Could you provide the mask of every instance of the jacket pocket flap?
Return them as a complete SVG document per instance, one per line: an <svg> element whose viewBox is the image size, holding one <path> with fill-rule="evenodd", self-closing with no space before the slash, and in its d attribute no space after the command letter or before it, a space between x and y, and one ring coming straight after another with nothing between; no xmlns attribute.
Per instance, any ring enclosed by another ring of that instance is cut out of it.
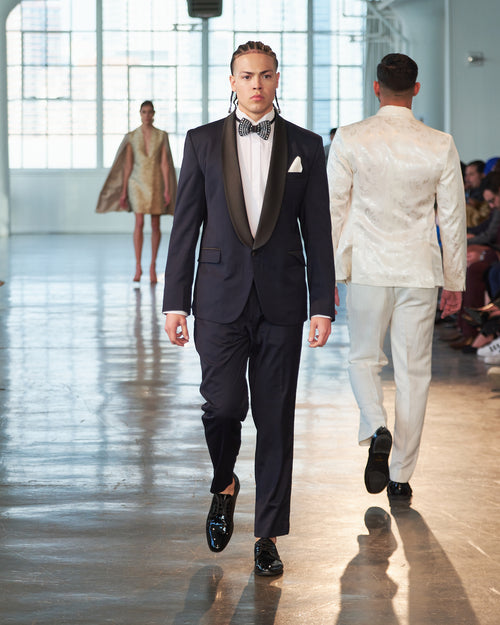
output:
<svg viewBox="0 0 500 625"><path fill-rule="evenodd" d="M199 256L198 262L213 263L220 263L221 251L219 248L201 248Z"/></svg>

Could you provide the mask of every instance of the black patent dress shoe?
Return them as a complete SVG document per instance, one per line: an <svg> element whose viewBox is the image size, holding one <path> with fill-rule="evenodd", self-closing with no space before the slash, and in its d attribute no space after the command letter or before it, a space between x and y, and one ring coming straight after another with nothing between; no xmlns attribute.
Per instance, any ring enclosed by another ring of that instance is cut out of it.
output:
<svg viewBox="0 0 500 625"><path fill-rule="evenodd" d="M364 476L365 484L368 492L373 494L381 492L387 485L389 481L389 471L388 460L392 445L392 436L389 430L385 426L380 426L373 436L370 445L368 459Z"/></svg>
<svg viewBox="0 0 500 625"><path fill-rule="evenodd" d="M226 547L230 540L233 532L233 519L236 500L240 489L240 484L237 476L233 474L235 485L233 495L225 494L214 494L206 523L206 536L208 545L211 551L216 552L220 552Z"/></svg>
<svg viewBox="0 0 500 625"><path fill-rule="evenodd" d="M261 538L255 543L254 552L255 563L254 570L255 574L261 576L275 576L283 574L283 564L279 556L275 543L270 538Z"/></svg>
<svg viewBox="0 0 500 625"><path fill-rule="evenodd" d="M412 490L409 483L404 483L389 481L387 488L387 494L391 505L397 504L406 505L410 505L411 500L412 496Z"/></svg>

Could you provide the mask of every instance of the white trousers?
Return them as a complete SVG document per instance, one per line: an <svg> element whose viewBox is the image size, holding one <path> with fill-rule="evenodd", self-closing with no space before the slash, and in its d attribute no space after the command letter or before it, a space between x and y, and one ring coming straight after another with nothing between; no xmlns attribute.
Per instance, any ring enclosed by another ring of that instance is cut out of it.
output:
<svg viewBox="0 0 500 625"><path fill-rule="evenodd" d="M390 480L398 482L408 482L414 470L417 461L431 376L432 341L435 318L438 288L415 288L381 287L348 283L347 288L347 310L350 339L349 372L352 389L360 410L359 444L369 445L372 434L380 427L387 424L387 414L383 405L383 394L380 371L388 362L383 350L384 339L389 326L396 392L395 405L395 422L393 436L393 446L390 464Z"/></svg>

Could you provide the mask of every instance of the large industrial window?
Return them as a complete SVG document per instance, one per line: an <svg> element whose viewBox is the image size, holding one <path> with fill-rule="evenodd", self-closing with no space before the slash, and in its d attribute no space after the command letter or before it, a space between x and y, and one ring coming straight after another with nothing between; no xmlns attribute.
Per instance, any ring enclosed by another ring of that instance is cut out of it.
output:
<svg viewBox="0 0 500 625"><path fill-rule="evenodd" d="M140 125L139 106L144 99L153 99L156 111L155 125L169 132L175 162L180 163L185 133L190 127L225 116L229 102L229 59L236 46L250 39L261 39L276 51L280 64L281 77L279 93L283 116L327 137L329 128L360 119L362 114L362 68L366 6L364 0L284 0L223 0L223 15L206 21L188 17L186 0L22 0L7 19L7 45L10 167L15 168L84 168L109 167L123 134Z"/></svg>
<svg viewBox="0 0 500 625"><path fill-rule="evenodd" d="M72 168L96 166L96 22L92 4L75 0L25 0L11 12L7 24L8 106L9 124L9 155L11 167L38 168Z"/></svg>

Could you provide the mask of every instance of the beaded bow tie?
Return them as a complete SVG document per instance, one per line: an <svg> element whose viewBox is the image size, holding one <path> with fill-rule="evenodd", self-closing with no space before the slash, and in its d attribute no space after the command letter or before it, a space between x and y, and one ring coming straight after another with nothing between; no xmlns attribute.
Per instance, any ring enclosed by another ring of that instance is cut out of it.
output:
<svg viewBox="0 0 500 625"><path fill-rule="evenodd" d="M238 119L239 123L238 132L240 136L245 136L252 132L257 133L262 139L266 140L270 137L271 127L272 121L266 120L260 122L256 125L253 125L250 120L246 118L241 118L243 119Z"/></svg>

